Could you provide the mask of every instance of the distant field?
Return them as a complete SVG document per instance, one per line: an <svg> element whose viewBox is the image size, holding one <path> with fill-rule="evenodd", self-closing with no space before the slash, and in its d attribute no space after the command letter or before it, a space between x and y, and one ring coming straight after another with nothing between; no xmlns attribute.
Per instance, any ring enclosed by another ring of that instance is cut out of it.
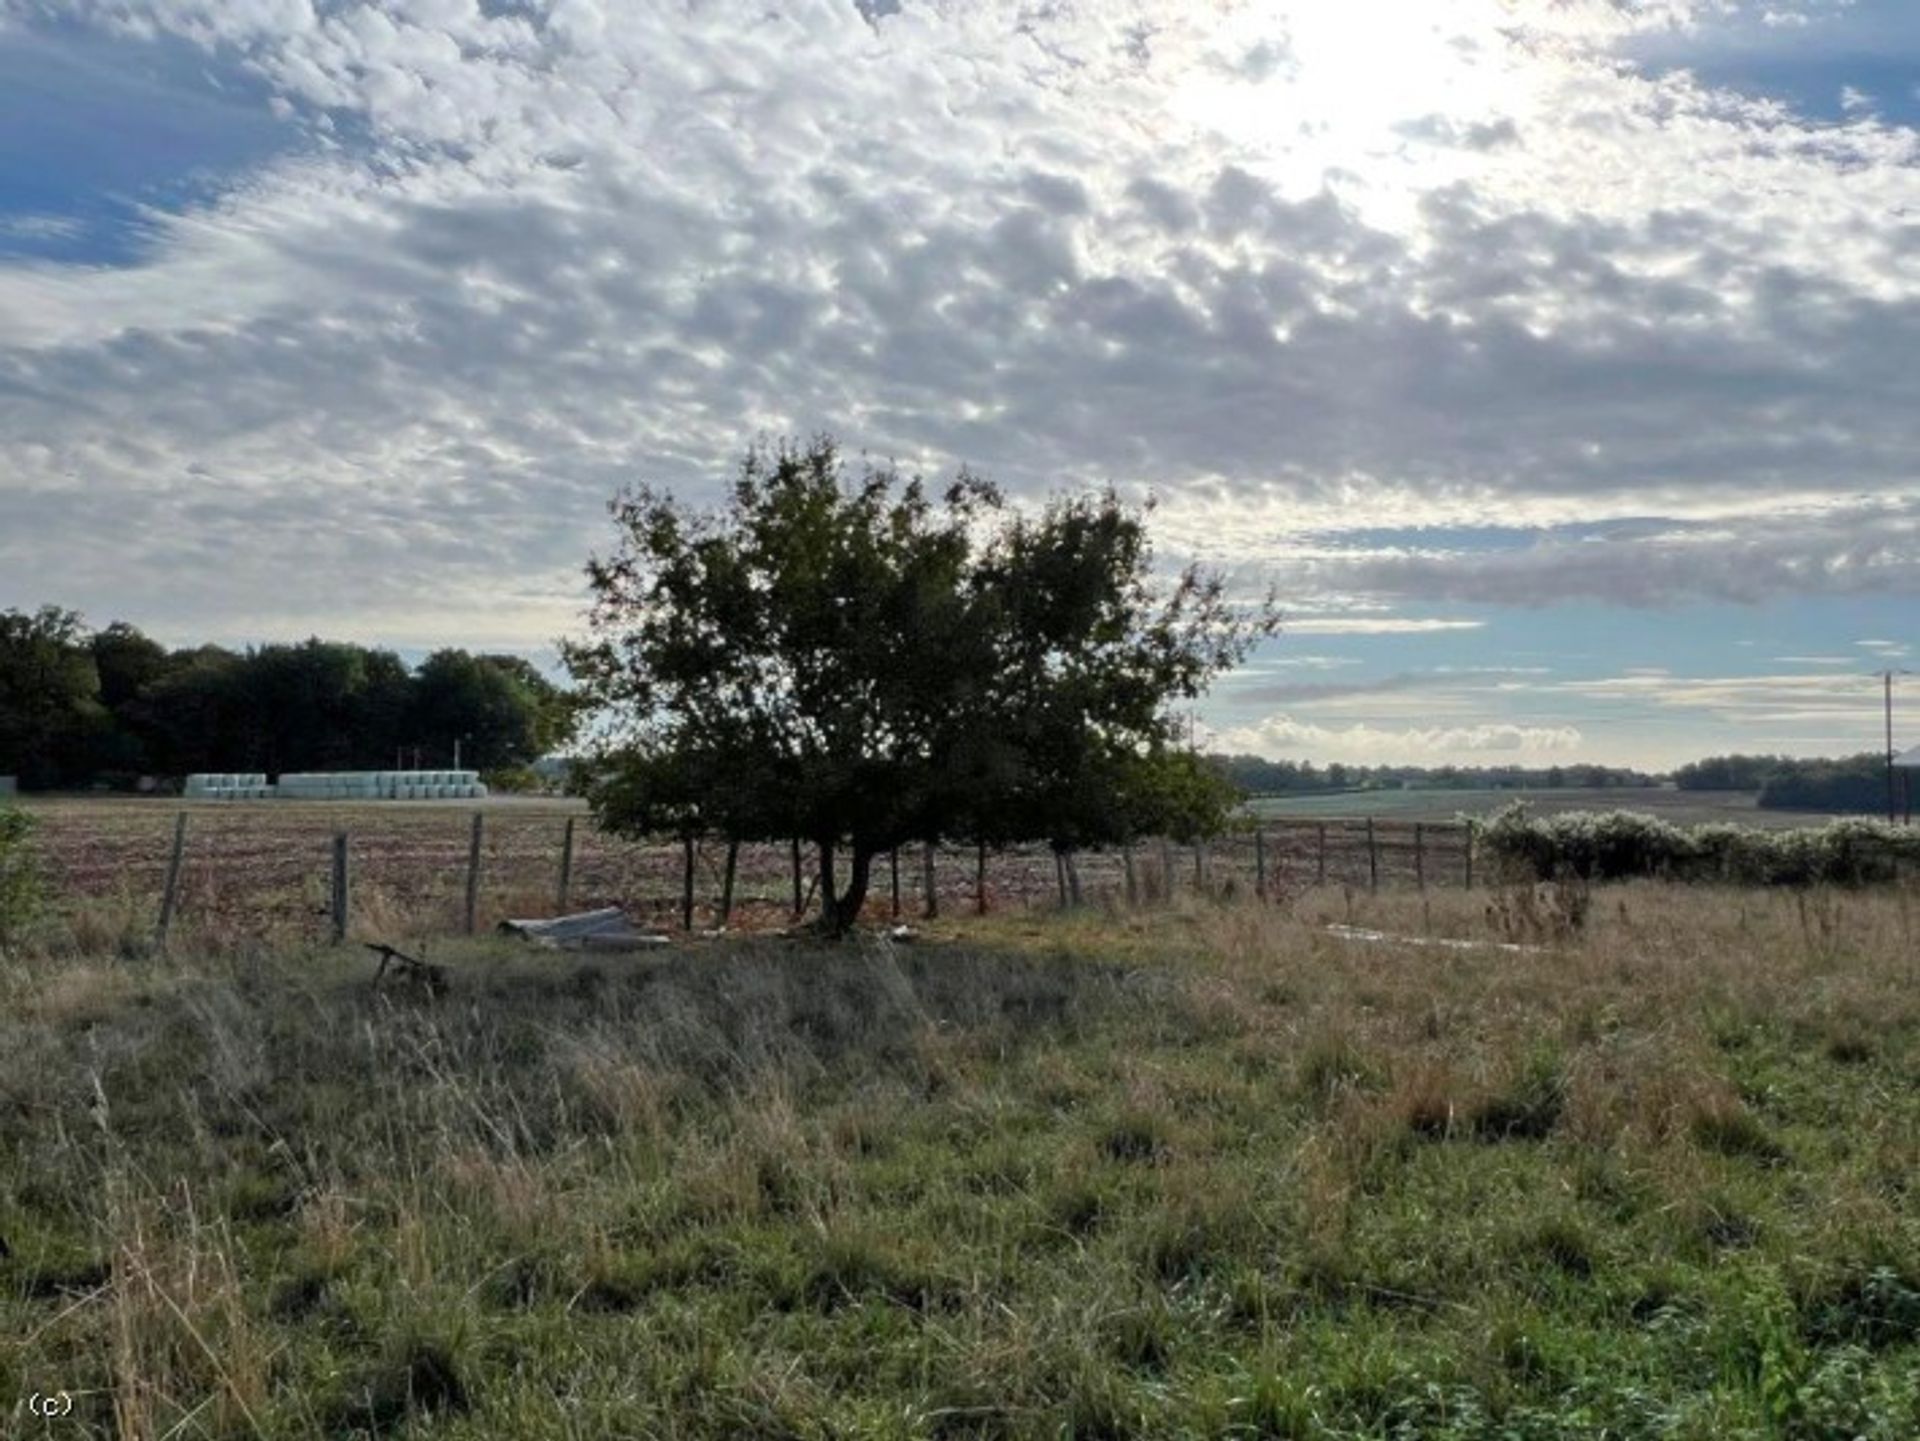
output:
<svg viewBox="0 0 1920 1441"><path fill-rule="evenodd" d="M1759 810L1754 792L1689 792L1660 787L1597 790L1578 788L1523 790L1388 790L1256 799L1249 804L1258 816L1278 818L1372 817L1399 820L1451 820L1456 814L1480 815L1522 800L1542 814L1576 810L1632 810L1651 814L1678 825L1728 821L1775 829L1822 824L1835 817L1821 813Z"/></svg>

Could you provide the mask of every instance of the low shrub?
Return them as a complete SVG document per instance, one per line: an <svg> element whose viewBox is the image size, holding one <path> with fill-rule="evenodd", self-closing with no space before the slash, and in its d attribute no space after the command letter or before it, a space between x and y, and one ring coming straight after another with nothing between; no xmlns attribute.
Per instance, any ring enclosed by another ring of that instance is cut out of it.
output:
<svg viewBox="0 0 1920 1441"><path fill-rule="evenodd" d="M1920 832L1869 820L1841 820L1819 827L1772 831L1730 824L1683 828L1635 811L1571 812L1535 817L1522 802L1513 804L1473 828L1474 845L1496 870L1523 879L1550 880L1571 876L1586 880L1653 878L1765 885L1857 885L1896 879L1904 868L1920 867Z"/></svg>

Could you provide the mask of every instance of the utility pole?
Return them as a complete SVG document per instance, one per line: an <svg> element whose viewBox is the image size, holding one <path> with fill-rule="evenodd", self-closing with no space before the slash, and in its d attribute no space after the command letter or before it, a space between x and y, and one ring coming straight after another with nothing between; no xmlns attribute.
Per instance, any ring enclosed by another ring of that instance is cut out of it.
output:
<svg viewBox="0 0 1920 1441"><path fill-rule="evenodd" d="M1874 673L1883 680L1885 707L1885 739L1887 811L1889 825L1897 823L1898 818L1895 755L1892 713L1892 684L1895 676L1912 674L1906 670L1890 668Z"/></svg>

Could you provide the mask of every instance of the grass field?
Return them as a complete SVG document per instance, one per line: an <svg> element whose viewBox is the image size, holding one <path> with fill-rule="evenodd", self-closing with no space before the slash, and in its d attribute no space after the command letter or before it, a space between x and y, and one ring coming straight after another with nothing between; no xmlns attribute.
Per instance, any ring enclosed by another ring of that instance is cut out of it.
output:
<svg viewBox="0 0 1920 1441"><path fill-rule="evenodd" d="M1285 908L1223 905L940 923L917 945L695 939L661 958L538 959L487 940L446 951L453 989L439 998L369 989L365 962L327 951L147 962L27 955L0 966L0 1406L17 1436L810 1437L1913 1438L1920 1427L1920 907L1912 893L1740 893L1633 886L1581 894L1306 891ZM1328 932L1333 922L1531 949L1358 942ZM29 1422L22 1398L64 1389L77 1399L71 1418Z"/></svg>
<svg viewBox="0 0 1920 1441"><path fill-rule="evenodd" d="M1248 806L1257 815L1276 818L1373 817L1385 819L1445 821L1461 814L1484 815L1521 800L1541 815L1573 810L1625 810L1643 812L1678 825L1730 822L1772 828L1819 825L1834 817L1826 814L1758 809L1753 792L1680 791L1666 786L1616 789L1382 790L1253 799Z"/></svg>

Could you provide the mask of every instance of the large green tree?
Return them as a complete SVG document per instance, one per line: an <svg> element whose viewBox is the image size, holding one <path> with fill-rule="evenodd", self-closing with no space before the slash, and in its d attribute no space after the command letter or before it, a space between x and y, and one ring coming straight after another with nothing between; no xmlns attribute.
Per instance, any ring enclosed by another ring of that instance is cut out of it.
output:
<svg viewBox="0 0 1920 1441"><path fill-rule="evenodd" d="M81 616L49 605L31 614L15 610L0 612L0 773L17 775L22 785L30 788L55 785L77 777L109 718L99 699L100 676Z"/></svg>
<svg viewBox="0 0 1920 1441"><path fill-rule="evenodd" d="M406 724L410 735L441 763L451 762L457 740L463 764L483 770L526 764L567 739L572 718L567 699L531 665L518 657L478 655L449 648L429 655L414 677L412 701Z"/></svg>
<svg viewBox="0 0 1920 1441"><path fill-rule="evenodd" d="M1206 782L1178 783L1199 770L1174 748L1169 704L1194 695L1274 625L1270 609L1242 616L1228 605L1218 580L1194 570L1157 582L1143 516L1109 493L1060 501L1035 518L1018 517L994 487L965 473L939 491L885 468L849 474L831 440L749 450L724 508L702 513L648 488L615 500L616 549L587 567L593 598L587 636L564 649L599 746L585 785L603 825L629 834L718 832L732 839L795 836L816 847L825 926L842 933L861 913L875 857L909 840L968 836L998 843L1041 837L1063 847L1101 843L1170 824L1205 825Z"/></svg>

